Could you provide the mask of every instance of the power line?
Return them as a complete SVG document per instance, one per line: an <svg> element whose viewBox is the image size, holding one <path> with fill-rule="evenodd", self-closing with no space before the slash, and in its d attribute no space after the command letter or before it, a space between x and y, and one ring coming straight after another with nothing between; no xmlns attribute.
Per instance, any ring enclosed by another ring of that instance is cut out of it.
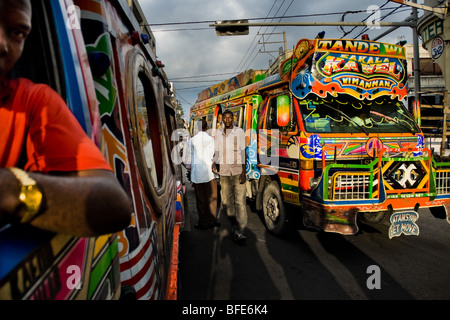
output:
<svg viewBox="0 0 450 320"><path fill-rule="evenodd" d="M257 54L258 56L259 50L253 57L253 59L248 63L247 63L246 67L241 68L244 70L245 70L251 65L256 58ZM286 0L283 0L283 1L276 11L275 16L279 12L285 1ZM270 27L266 27L264 31L263 30L263 34L265 34L269 28ZM271 22L273 22L275 18L270 18ZM255 50L256 48L259 43L258 42L255 46ZM275 27L272 32L274 31L276 27ZM253 49L252 54L254 51ZM275 1L276 3L276 0ZM259 35L259 32L258 33ZM250 56L249 57L250 59ZM248 62L248 59L247 60Z"/></svg>
<svg viewBox="0 0 450 320"><path fill-rule="evenodd" d="M207 77L218 76L227 75L236 74L236 72L231 72L229 73L211 74L204 75L190 76L174 78L170 79L172 80L189 79L196 78L200 78Z"/></svg>
<svg viewBox="0 0 450 320"><path fill-rule="evenodd" d="M210 86L206 85L204 86L191 87L185 88L176 88L176 90L177 92L183 90L201 89L204 89Z"/></svg>
<svg viewBox="0 0 450 320"><path fill-rule="evenodd" d="M237 66L234 71L236 72L239 68L242 62L246 56L253 44L253 42L254 42L262 27L260 27L257 33L253 39L247 50L241 60ZM277 0L275 0L270 9L268 13L266 18L267 18L274 7Z"/></svg>
<svg viewBox="0 0 450 320"><path fill-rule="evenodd" d="M227 79L221 80L216 79L212 80L189 80L194 79L217 76L237 74L240 66L249 65L254 61L258 53L254 54L255 49L258 45L256 44L248 57L244 60L252 47L255 40L259 34L258 30L258 34L254 37L252 42L234 72L218 74L204 75L188 77L182 77L171 79L171 81L181 83L204 83L206 85L183 88L176 88L177 91L204 89L209 87L208 82L219 83ZM279 7L273 18L268 16L276 4L276 0L275 0L266 18L254 18L248 20L271 20L280 19L278 20L303 17L310 17L342 14L355 13L367 12L367 10L361 10L341 12L333 12L316 14L312 14L289 16L284 16L293 2L293 0L282 16L277 16L277 15L285 1ZM189 22L182 22L158 24L148 24L151 26L175 25L207 23L213 23L216 21L191 21ZM390 1L388 1L380 7L379 11L394 9L379 20L382 20L395 13L400 13L396 10L400 8L404 8L404 6L392 7L383 7ZM200 30L211 30L210 26L209 28L199 28L191 29L185 28L165 30L154 30L154 32L162 31L177 31ZM185 103L192 104L181 96L177 94ZM362 21L365 21L373 15L372 13ZM345 34L348 34L352 32L356 29L354 28ZM248 63L249 59L254 55L253 59ZM361 35L367 27L360 33ZM263 29L261 26L259 30ZM267 30L269 27L266 27L266 32ZM403 10L399 12L405 11ZM273 31L275 30L276 26Z"/></svg>
<svg viewBox="0 0 450 320"><path fill-rule="evenodd" d="M397 14L408 10L410 9L408 8L403 5L401 5L397 7L394 7L382 8L387 5L390 1L386 1L384 4L379 7L379 11L384 10L392 10L378 20L381 21L393 14ZM362 29L359 33L352 37L353 38L357 38L359 37L370 29L371 27L366 26L362 28ZM340 29L342 30L343 34L342 38L353 32L358 27L354 26L351 30L347 32L341 26ZM363 22L365 21L375 14L378 11L374 11L364 19L360 21ZM355 11L348 11L342 16L341 21L343 21L346 14L351 13L358 13ZM399 11L398 12L399 9L403 9Z"/></svg>
<svg viewBox="0 0 450 320"><path fill-rule="evenodd" d="M177 96L176 94L177 100L179 98L185 102L186 103L190 105L194 104L188 101L180 95L178 93L178 89L177 91Z"/></svg>
<svg viewBox="0 0 450 320"><path fill-rule="evenodd" d="M171 80L171 82L184 83L205 83L209 82L214 83L219 83L225 80L220 80L214 79L216 80Z"/></svg>
<svg viewBox="0 0 450 320"><path fill-rule="evenodd" d="M340 12L318 13L300 15L282 16L278 16L261 18L249 18L248 21L255 20L265 20L286 19L301 18L321 16L334 15L341 15L346 13L348 11L342 11ZM142 26L148 26L152 27L161 26L186 25L197 24L204 24L209 23L207 24L215 23L217 20L204 20L200 21L192 21L178 22L158 23L142 24ZM356 13L366 12L366 10L356 10L351 12ZM388 8L383 8L383 10L395 9L397 7L390 7ZM179 30L184 30L183 28ZM190 30L189 28L185 30Z"/></svg>
<svg viewBox="0 0 450 320"><path fill-rule="evenodd" d="M386 18L392 14L399 9L403 7L403 5L400 5L400 6L394 9L390 12L384 16L380 18L380 21L384 20ZM355 36L355 38L357 38L369 29L368 27L364 27L362 31ZM367 17L366 20L368 19Z"/></svg>
<svg viewBox="0 0 450 320"><path fill-rule="evenodd" d="M350 31L346 32L343 27L344 26L340 26L341 31L342 29L343 35L341 38L342 38L346 36L352 32L358 27L356 26L354 26ZM341 20L343 23L346 14L358 13L353 11L352 11L348 11L342 15ZM362 20L363 23L365 21L377 12L375 11L369 15L369 16ZM381 9L390 2L389 0L384 3L384 4L379 7L379 9Z"/></svg>
<svg viewBox="0 0 450 320"><path fill-rule="evenodd" d="M282 17L280 17L278 22L280 22L283 18L291 6L293 4L294 0L291 0L291 3L288 5L283 14ZM244 70L247 69L256 58L257 54L256 54L247 66L248 67L243 68ZM274 27L272 31L269 35L270 36L266 39L267 41L274 32L277 27ZM276 13L277 14L281 8L285 1L283 1L283 2L278 9ZM267 27L265 33L270 28L268 27ZM272 21L274 20L273 18Z"/></svg>
<svg viewBox="0 0 450 320"><path fill-rule="evenodd" d="M196 31L207 30L211 31L211 27L206 27L202 28L189 28L171 29L166 29L156 30L152 30L153 33L158 32L165 32L188 31Z"/></svg>

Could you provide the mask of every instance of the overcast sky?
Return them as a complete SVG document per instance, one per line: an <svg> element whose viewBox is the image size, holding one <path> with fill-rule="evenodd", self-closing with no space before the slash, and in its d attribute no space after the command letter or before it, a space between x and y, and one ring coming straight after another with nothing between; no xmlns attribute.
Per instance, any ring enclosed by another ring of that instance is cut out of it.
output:
<svg viewBox="0 0 450 320"><path fill-rule="evenodd" d="M225 20L249 19L251 23L264 22L307 22L340 21L344 17L345 22L360 22L369 17L370 6L377 6L381 9L379 13L385 22L394 21L402 21L411 14L411 8L383 0L232 0L139 0L156 39L157 56L165 65L165 72L175 86L178 101L182 104L186 120L189 115L189 108L195 103L199 91L209 86L227 79L240 72L248 69L261 70L268 68L270 60L277 56L279 47L283 47L283 36L281 32L286 31L287 48L292 49L300 38L313 38L322 30L326 31L325 38L341 38L345 33L338 27L250 27L250 34L245 36L217 37L213 27L208 26L215 21ZM412 45L412 28L402 27L379 40L388 43L396 43L399 37L404 37ZM347 38L359 38L364 27L343 27ZM365 31L372 39L389 29L387 27ZM357 14L350 11L363 11ZM258 43L269 42L264 46ZM419 17L424 12L419 10ZM267 53L261 51L277 51ZM419 0L419 5L424 3Z"/></svg>

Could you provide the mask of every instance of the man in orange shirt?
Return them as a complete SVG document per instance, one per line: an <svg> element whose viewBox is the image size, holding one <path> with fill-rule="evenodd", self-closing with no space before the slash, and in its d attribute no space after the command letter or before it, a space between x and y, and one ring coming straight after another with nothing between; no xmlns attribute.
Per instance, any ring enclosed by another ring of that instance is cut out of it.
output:
<svg viewBox="0 0 450 320"><path fill-rule="evenodd" d="M33 83L25 79L10 80L7 76L22 54L25 40L31 29L31 5L29 0L0 0L0 189L0 228L6 224L23 222L45 230L77 236L93 236L115 232L126 228L130 221L132 208L130 200L116 179L103 156L96 146L87 136L59 95L46 85Z"/></svg>

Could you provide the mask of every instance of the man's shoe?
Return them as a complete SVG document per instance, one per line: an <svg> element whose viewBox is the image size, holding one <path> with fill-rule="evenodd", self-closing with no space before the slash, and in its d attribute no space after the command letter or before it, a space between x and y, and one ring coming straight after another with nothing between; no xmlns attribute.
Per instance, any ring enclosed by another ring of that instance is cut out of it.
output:
<svg viewBox="0 0 450 320"><path fill-rule="evenodd" d="M216 222L214 223L209 225L195 224L194 226L196 229L203 230L211 229L216 227L220 227L221 226L220 222Z"/></svg>
<svg viewBox="0 0 450 320"><path fill-rule="evenodd" d="M245 243L246 239L246 237L241 230L237 230L234 232L233 239L236 243L243 244Z"/></svg>
<svg viewBox="0 0 450 320"><path fill-rule="evenodd" d="M202 230L206 230L210 227L203 225L199 224L195 224L194 227L197 229Z"/></svg>

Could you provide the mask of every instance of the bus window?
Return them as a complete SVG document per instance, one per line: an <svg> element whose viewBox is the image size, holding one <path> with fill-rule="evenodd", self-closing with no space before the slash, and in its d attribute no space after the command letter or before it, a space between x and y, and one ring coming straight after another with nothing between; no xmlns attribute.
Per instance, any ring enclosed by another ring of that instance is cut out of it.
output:
<svg viewBox="0 0 450 320"><path fill-rule="evenodd" d="M175 111L169 104L165 103L165 115L166 123L168 131L169 141L168 145L169 151L168 149L168 154L171 154L171 151L174 150L175 144L175 142L177 142L172 140L172 135L176 129L176 122ZM174 162L170 161L171 165L171 169L174 173L175 171Z"/></svg>
<svg viewBox="0 0 450 320"><path fill-rule="evenodd" d="M233 114L233 125L236 126L243 128L243 114L244 106L240 106L238 107L229 109Z"/></svg>
<svg viewBox="0 0 450 320"><path fill-rule="evenodd" d="M161 144L159 136L160 128L158 119L159 119L154 97L151 93L151 84L147 77L144 73L140 72L136 80L137 116L137 133L144 155L144 162L152 183L157 188L161 183L163 172Z"/></svg>
<svg viewBox="0 0 450 320"><path fill-rule="evenodd" d="M64 69L62 65L61 56L57 42L57 34L53 19L49 18L52 14L49 2L36 0L31 2L32 6L32 30L26 40L22 56L11 71L11 78L23 77L31 80L36 83L43 83L48 85L54 89L65 100L64 73Z"/></svg>
<svg viewBox="0 0 450 320"><path fill-rule="evenodd" d="M196 118L192 120L191 136L195 136L197 133L201 131L201 122L202 118Z"/></svg>
<svg viewBox="0 0 450 320"><path fill-rule="evenodd" d="M282 129L278 126L277 121L277 101L276 97L272 97L269 101L268 109L266 119L266 129Z"/></svg>
<svg viewBox="0 0 450 320"><path fill-rule="evenodd" d="M195 120L193 119L191 119L189 127L189 132L191 137L194 136L194 129L195 125L193 124L195 124Z"/></svg>
<svg viewBox="0 0 450 320"><path fill-rule="evenodd" d="M213 119L214 115L215 114L212 113L208 114L206 121L207 120L208 127L209 129L213 128Z"/></svg>
<svg viewBox="0 0 450 320"><path fill-rule="evenodd" d="M414 121L402 103L389 98L379 97L371 101L365 101L364 103L357 99L350 97L339 98L335 97L330 97L326 99L303 100L299 104L305 126L307 132L316 133L320 132L343 133L360 133L362 132L375 133L381 132L386 133L416 133L420 132Z"/></svg>
<svg viewBox="0 0 450 320"><path fill-rule="evenodd" d="M217 114L217 117L215 123L215 128L218 129L222 129L223 127L222 114L221 112Z"/></svg>

